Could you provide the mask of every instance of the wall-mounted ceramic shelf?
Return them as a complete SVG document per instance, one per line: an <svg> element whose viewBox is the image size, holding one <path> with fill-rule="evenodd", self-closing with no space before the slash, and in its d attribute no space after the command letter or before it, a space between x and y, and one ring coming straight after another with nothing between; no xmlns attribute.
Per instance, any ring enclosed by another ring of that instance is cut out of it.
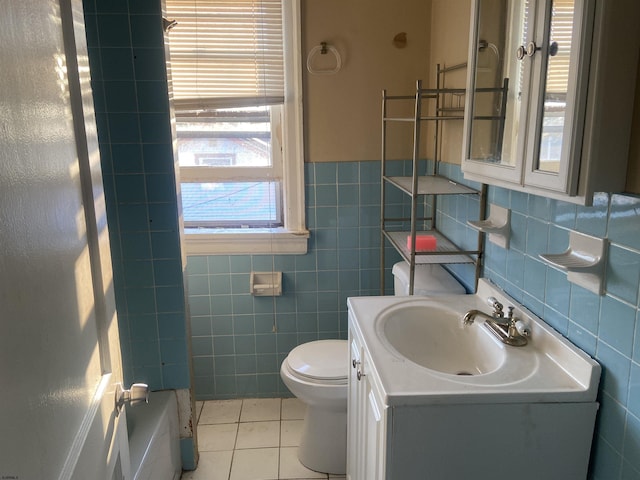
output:
<svg viewBox="0 0 640 480"><path fill-rule="evenodd" d="M540 254L540 258L551 265L567 272L567 280L599 295L604 295L604 281L608 240L572 231L569 240L569 247L565 252L558 254Z"/></svg>
<svg viewBox="0 0 640 480"><path fill-rule="evenodd" d="M510 223L510 210L490 203L489 210L489 216L487 219L478 221L467 221L468 225L479 231L489 234L489 241L506 249L509 249L510 234L511 230Z"/></svg>

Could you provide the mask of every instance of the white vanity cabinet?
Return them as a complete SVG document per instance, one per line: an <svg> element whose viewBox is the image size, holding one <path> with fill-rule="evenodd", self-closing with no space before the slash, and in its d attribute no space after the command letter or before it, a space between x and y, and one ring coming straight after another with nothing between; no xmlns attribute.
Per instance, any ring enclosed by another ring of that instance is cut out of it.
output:
<svg viewBox="0 0 640 480"><path fill-rule="evenodd" d="M624 190L640 39L637 21L640 16L640 3L636 0L473 0L468 68L464 147L462 169L467 179L587 205L591 204L594 191L616 192ZM505 120L496 119L495 112L506 104ZM494 90L506 82L508 86L506 97Z"/></svg>
<svg viewBox="0 0 640 480"><path fill-rule="evenodd" d="M351 371L349 379L348 414L348 437L347 478L351 480L385 480L386 418L387 411L374 384L375 380L372 374L368 372L370 364L369 359L355 333L350 329L349 336Z"/></svg>
<svg viewBox="0 0 640 480"><path fill-rule="evenodd" d="M540 341L540 347L510 351L511 358L503 364L518 371L526 365L532 370L523 373L524 381L515 382L513 388L520 393L502 396L499 392L505 380L492 383L492 374L473 376L442 375L412 363L387 350L380 338L381 326L377 322L378 312L395 312L393 305L411 302L430 302L429 297L387 297L352 298L348 299L349 311L350 372L348 383L348 411L347 480L469 479L480 480L561 480L586 478L596 413L595 387L584 400L580 391L590 382L583 382L583 375L591 375L585 366L586 358L570 354L571 361L581 366L580 382L561 370L557 379L562 395L545 395L541 386L555 377L557 366L543 355L538 357L538 348L544 348L544 333L535 325L533 342ZM469 303L474 296L460 295L456 301L457 309L481 308L478 303ZM561 353L557 348L553 355L556 360ZM532 379L532 389L527 386L527 379ZM492 386L482 388L483 382Z"/></svg>

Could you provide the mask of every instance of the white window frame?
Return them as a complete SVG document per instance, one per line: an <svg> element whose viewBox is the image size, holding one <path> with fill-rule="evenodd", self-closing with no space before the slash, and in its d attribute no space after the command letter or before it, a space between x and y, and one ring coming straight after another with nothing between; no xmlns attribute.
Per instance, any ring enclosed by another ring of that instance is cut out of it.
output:
<svg viewBox="0 0 640 480"><path fill-rule="evenodd" d="M283 13L285 70L285 96L282 108L282 202L284 226L276 228L216 229L183 229L186 255L231 254L303 254L307 252L309 233L305 225L304 168L303 104L302 97L301 18L300 0L282 0ZM275 134L272 141L277 142Z"/></svg>

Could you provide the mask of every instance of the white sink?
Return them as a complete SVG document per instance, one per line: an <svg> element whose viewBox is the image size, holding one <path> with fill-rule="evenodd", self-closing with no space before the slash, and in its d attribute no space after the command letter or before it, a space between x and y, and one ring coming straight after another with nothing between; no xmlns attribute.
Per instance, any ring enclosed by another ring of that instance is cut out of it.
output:
<svg viewBox="0 0 640 480"><path fill-rule="evenodd" d="M474 325L464 325L458 312L449 308L402 303L386 310L378 317L378 332L395 352L420 366L446 374L462 376L484 375L493 372L503 365L506 357L505 347L485 329Z"/></svg>
<svg viewBox="0 0 640 480"><path fill-rule="evenodd" d="M480 279L477 294L436 297L395 297L391 296L348 298L350 327L361 339L371 358L368 368L374 370L380 382L376 385L387 405L445 403L582 402L592 402L596 399L600 373L600 365L565 339L540 319L488 281ZM474 309L490 313L487 298L493 296L506 308L513 305L515 316L525 322L531 331L528 345L520 347L507 346L493 336L478 316L473 324L464 326L462 318L467 311Z"/></svg>

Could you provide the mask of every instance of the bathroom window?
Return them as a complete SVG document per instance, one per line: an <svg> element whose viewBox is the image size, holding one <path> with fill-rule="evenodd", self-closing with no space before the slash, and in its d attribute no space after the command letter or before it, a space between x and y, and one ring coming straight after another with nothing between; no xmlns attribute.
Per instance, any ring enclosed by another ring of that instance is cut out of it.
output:
<svg viewBox="0 0 640 480"><path fill-rule="evenodd" d="M187 253L213 254L218 253L306 253L308 233L304 223L304 196L302 128L299 0L238 0L233 2L218 0L166 0L167 17L178 22L168 33L172 95L176 121L176 136L180 173L182 208Z"/></svg>

